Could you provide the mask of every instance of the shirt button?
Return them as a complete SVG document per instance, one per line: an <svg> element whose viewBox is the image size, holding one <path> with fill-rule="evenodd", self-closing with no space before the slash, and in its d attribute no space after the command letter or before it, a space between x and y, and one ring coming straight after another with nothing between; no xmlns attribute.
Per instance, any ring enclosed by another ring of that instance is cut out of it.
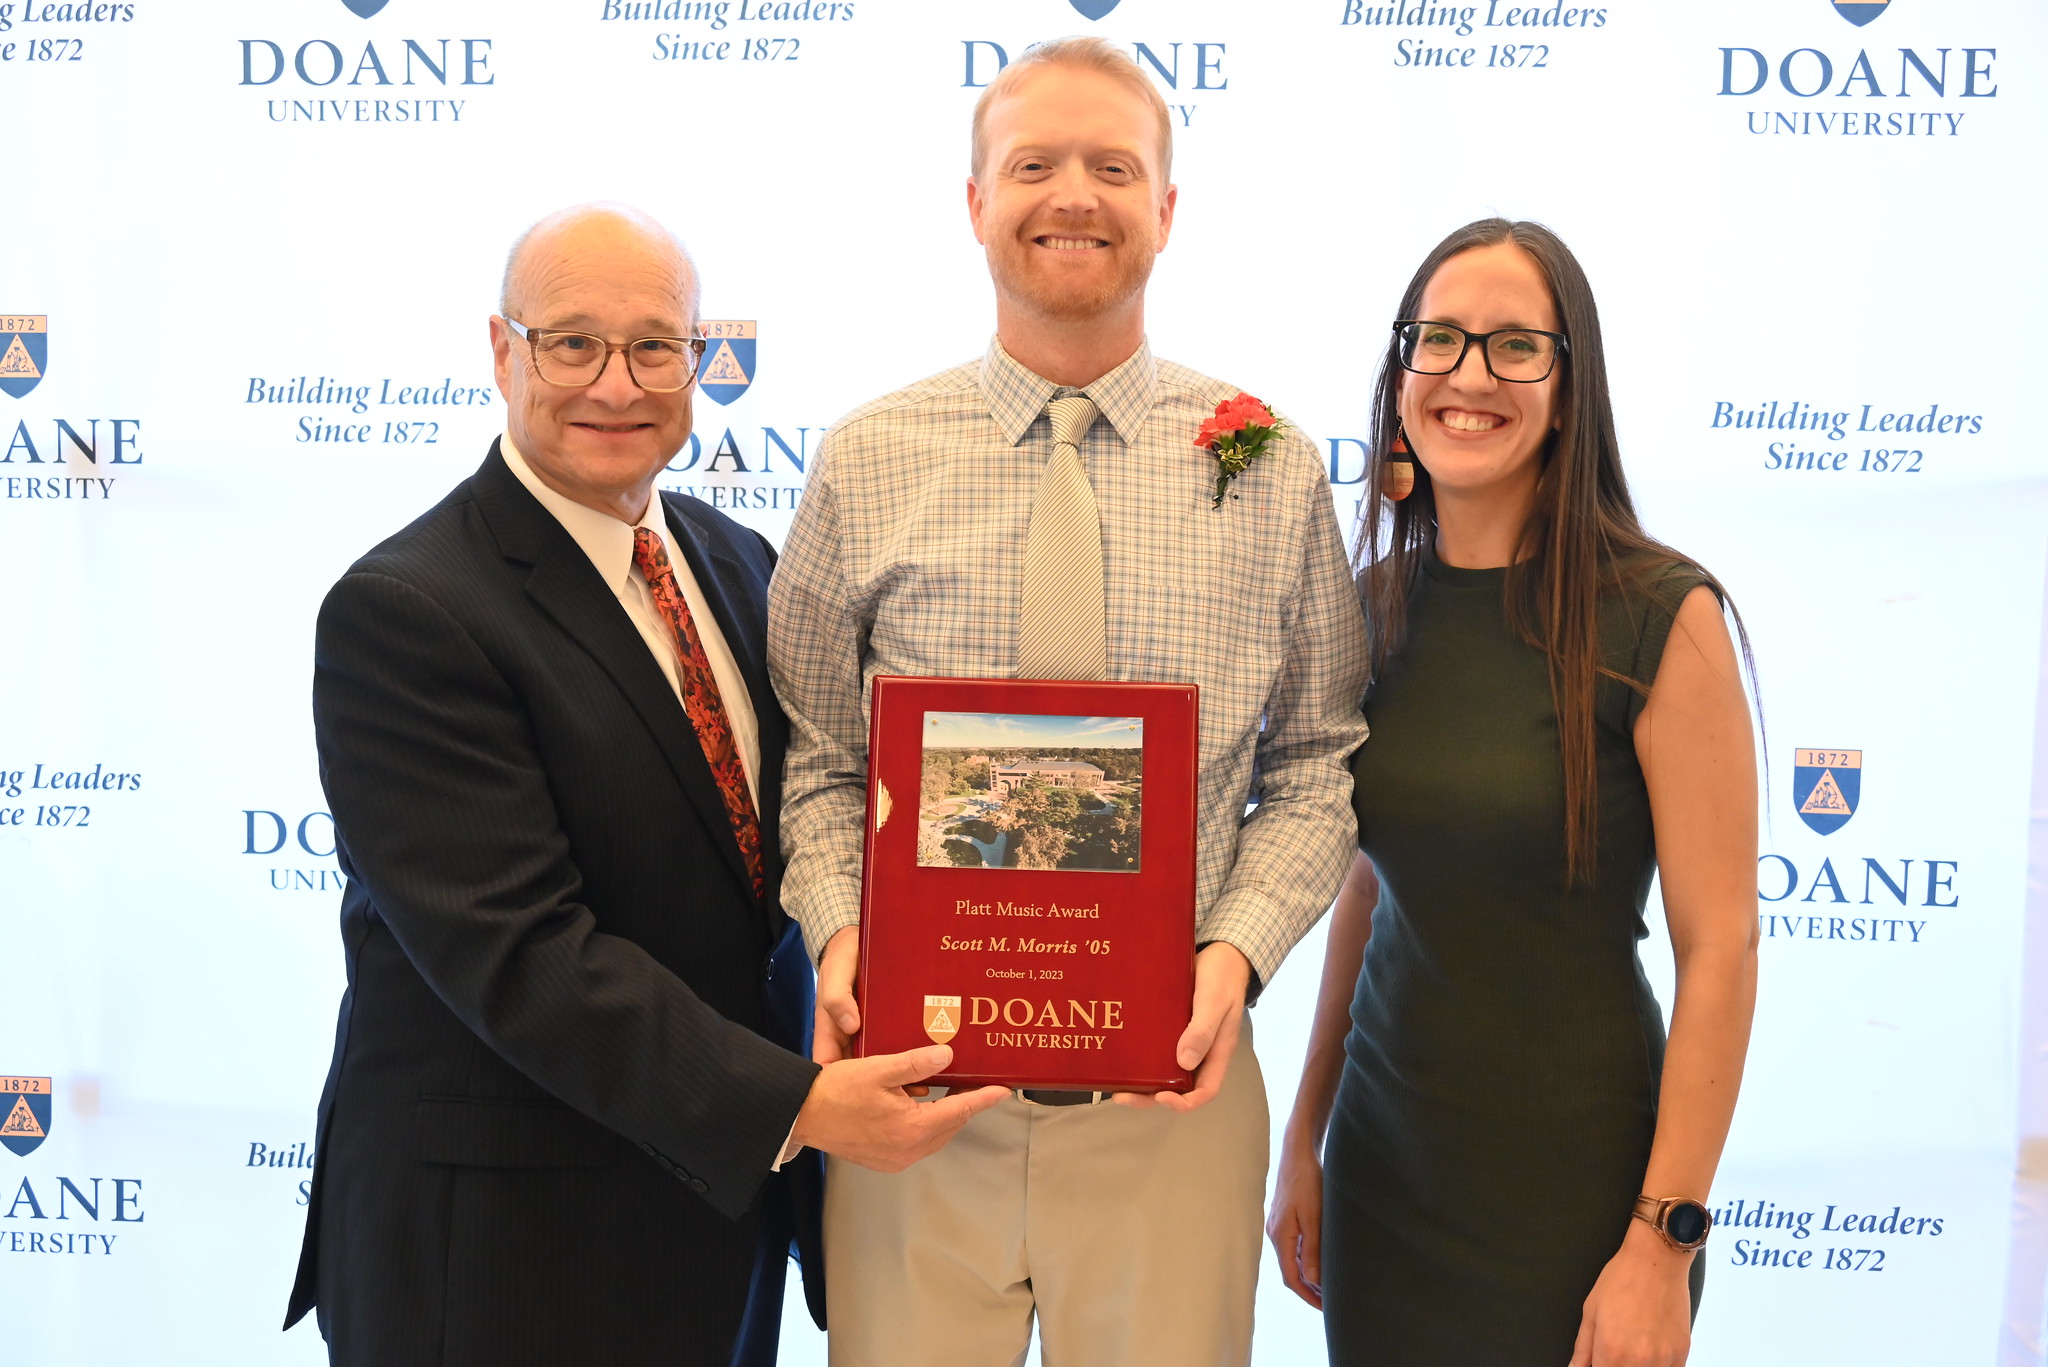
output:
<svg viewBox="0 0 2048 1367"><path fill-rule="evenodd" d="M708 1184L702 1179L693 1178L689 1180L688 1184L692 1189L701 1194L708 1192Z"/></svg>

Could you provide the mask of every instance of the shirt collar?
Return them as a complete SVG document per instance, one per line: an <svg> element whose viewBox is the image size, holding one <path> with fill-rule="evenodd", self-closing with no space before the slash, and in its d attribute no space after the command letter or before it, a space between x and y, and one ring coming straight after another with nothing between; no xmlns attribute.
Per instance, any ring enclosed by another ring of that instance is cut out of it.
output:
<svg viewBox="0 0 2048 1367"><path fill-rule="evenodd" d="M1134 443L1156 400L1156 366L1146 340L1126 361L1082 389L1059 386L1032 371L1011 356L997 338L992 338L981 365L979 385L989 412L1011 445L1019 443L1053 398L1064 393L1083 393L1093 400L1126 446Z"/></svg>
<svg viewBox="0 0 2048 1367"><path fill-rule="evenodd" d="M594 565L608 587L616 594L628 588L634 568L634 526L646 526L660 537L672 563L676 562L676 551L666 526L662 499L658 491L652 492L640 522L630 526L616 518L571 500L543 482L534 472L507 432L500 440L501 455L516 478L566 530Z"/></svg>

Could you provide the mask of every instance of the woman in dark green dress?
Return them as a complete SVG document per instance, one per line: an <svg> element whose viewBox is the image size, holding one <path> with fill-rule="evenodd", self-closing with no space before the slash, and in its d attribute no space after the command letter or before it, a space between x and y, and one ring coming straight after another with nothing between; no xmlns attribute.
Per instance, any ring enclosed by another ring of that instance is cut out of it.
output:
<svg viewBox="0 0 2048 1367"><path fill-rule="evenodd" d="M1324 1310L1331 1362L1377 1367L1666 1367L1684 1362L1701 1286L1705 1205L1735 1104L1755 994L1756 779L1749 713L1717 583L1640 529L1618 461L1595 306L1582 271L1565 246L1540 226L1488 219L1454 233L1426 259L1404 296L1377 394L1374 477L1389 498L1372 500L1360 529L1360 589L1375 641L1375 682L1365 704L1373 734L1353 762L1362 854L1336 909L1308 1061L1285 1141L1270 1229L1289 1286ZM1670 1040L1638 959L1646 895L1658 873L1678 975ZM1675 323L1653 341L1672 364L1701 365ZM1413 448L1412 490L1396 464Z"/></svg>

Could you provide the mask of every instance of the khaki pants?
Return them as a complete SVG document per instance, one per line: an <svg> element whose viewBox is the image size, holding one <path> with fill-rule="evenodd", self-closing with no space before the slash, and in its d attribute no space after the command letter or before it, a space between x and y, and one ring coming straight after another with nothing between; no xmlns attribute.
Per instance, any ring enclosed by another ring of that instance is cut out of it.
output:
<svg viewBox="0 0 2048 1367"><path fill-rule="evenodd" d="M1036 1314L1044 1367L1243 1367L1249 1360L1269 1139L1266 1094L1247 1025L1220 1096L1193 1114L1103 1105L1047 1108L1011 1099L973 1119L943 1150L900 1174L882 1174L829 1159L824 1223L831 1367L1014 1367L1025 1359Z"/></svg>

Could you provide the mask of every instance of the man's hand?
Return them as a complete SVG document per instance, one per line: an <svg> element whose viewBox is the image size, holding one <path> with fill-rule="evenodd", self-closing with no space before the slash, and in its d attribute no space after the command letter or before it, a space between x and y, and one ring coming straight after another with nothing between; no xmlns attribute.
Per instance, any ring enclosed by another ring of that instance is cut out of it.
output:
<svg viewBox="0 0 2048 1367"><path fill-rule="evenodd" d="M820 963L817 978L813 1049L813 1061L828 1065L850 1058L852 1039L861 1026L856 994L856 986L859 952L859 926L849 926L835 933L828 942Z"/></svg>
<svg viewBox="0 0 2048 1367"><path fill-rule="evenodd" d="M905 1088L945 1069L953 1056L949 1046L936 1045L892 1055L828 1062L816 1078L792 1130L792 1141L882 1172L898 1172L941 1148L970 1118L1008 1098L1008 1088L992 1087L954 1093L929 1104L913 1101Z"/></svg>
<svg viewBox="0 0 2048 1367"><path fill-rule="evenodd" d="M1233 946L1219 941L1206 946L1197 956L1191 1019L1177 1045L1177 1060L1182 1067L1196 1070L1194 1088L1186 1094L1164 1091L1149 1095L1138 1093L1117 1093L1114 1099L1120 1104L1144 1108L1156 1104L1181 1112L1192 1111L1214 1099L1220 1090L1239 1037L1251 969L1247 958Z"/></svg>

